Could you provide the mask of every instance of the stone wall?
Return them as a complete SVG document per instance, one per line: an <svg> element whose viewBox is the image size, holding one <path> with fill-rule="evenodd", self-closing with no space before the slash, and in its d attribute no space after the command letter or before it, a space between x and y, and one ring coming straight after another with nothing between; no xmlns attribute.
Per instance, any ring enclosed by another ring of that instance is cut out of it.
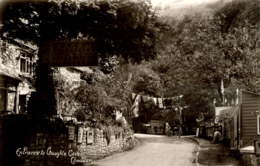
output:
<svg viewBox="0 0 260 166"><path fill-rule="evenodd" d="M257 163L257 156L254 154L248 154L246 153L242 155L243 166L258 166Z"/></svg>
<svg viewBox="0 0 260 166"><path fill-rule="evenodd" d="M82 125L75 125L74 137L73 141L68 139L71 136L68 130L68 125L65 125L61 122L48 122L45 129L40 129L45 125L39 125L39 129L34 133L27 134L27 129L23 129L29 125L25 125L22 127L17 127L29 120L28 117L24 115L9 116L9 115L0 117L0 151L1 161L0 165L17 165L26 166L37 165L41 166L48 165L81 165L110 155L116 153L131 149L137 145L138 141L134 138L131 130L126 130L122 133L112 134L110 135L105 132L108 132L97 128L93 128ZM92 131L94 135L93 143L87 144L87 131ZM79 127L84 132L81 141L79 141L78 136ZM16 123L15 120L19 119L24 119ZM5 128L10 125L10 129ZM11 125L9 124L17 124L15 125Z"/></svg>
<svg viewBox="0 0 260 166"><path fill-rule="evenodd" d="M95 135L94 142L94 143L90 145L86 144L86 133L87 132L83 132L83 142L82 144L78 144L77 147L78 151L81 152L86 159L90 159L94 160L102 158L114 153L121 152L125 150L131 149L137 145L138 141L133 137L133 133L132 132L126 133L125 137L123 134L117 135L111 135L110 139L106 139L108 138L103 134L103 130L95 129L94 130ZM85 131L86 131L90 129L84 128Z"/></svg>

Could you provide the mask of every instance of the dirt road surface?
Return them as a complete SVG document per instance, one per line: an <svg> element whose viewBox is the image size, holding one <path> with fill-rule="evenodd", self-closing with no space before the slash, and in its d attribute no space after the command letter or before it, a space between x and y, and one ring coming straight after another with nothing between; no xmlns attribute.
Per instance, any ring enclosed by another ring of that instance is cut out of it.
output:
<svg viewBox="0 0 260 166"><path fill-rule="evenodd" d="M198 146L196 142L188 138L169 137L163 136L154 135L140 134L134 134L142 143L141 145L133 150L129 151L110 157L104 159L90 164L92 166L195 166L195 159Z"/></svg>

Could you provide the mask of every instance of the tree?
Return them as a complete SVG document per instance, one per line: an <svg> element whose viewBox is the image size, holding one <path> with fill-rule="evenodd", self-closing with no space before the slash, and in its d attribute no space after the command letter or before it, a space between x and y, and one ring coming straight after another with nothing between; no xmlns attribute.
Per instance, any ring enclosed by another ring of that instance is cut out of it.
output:
<svg viewBox="0 0 260 166"><path fill-rule="evenodd" d="M161 49L163 50L162 58L172 62L165 64L171 64L172 66L168 68L168 75L172 75L175 80L180 80L184 83L203 84L219 84L221 79L224 79L225 85L229 84L232 78L242 81L250 91L255 91L260 88L257 88L259 76L259 55L258 57L259 47L258 43L259 35L259 31L257 31L257 24L259 24L259 19L258 14L259 8L258 6L259 2L253 0L249 3L244 1L227 4L224 8L219 9L216 14L207 16L203 15L186 16L182 21L172 21L169 26L165 30L162 39L165 43ZM257 14L251 14L250 11L255 11Z"/></svg>
<svg viewBox="0 0 260 166"><path fill-rule="evenodd" d="M57 92L52 76L53 71L51 70L48 62L50 49L50 42L64 40L95 40L99 45L99 55L101 64L106 64L110 57L116 56L121 57L128 62L140 62L143 60L148 60L156 56L155 42L157 30L155 26L156 17L151 8L151 4L144 1L137 2L127 1L84 1L52 1L43 0L37 1L14 2L6 3L4 9L1 14L1 22L3 25L1 36L7 40L11 40L18 39L35 44L39 47L39 62L36 71L37 78L36 83L36 88L38 92L48 92L49 95L47 103L49 103L48 109L49 111L48 115L52 115L57 110L54 106L57 99L54 94Z"/></svg>
<svg viewBox="0 0 260 166"><path fill-rule="evenodd" d="M192 85L194 86L192 87L187 88L187 91L184 96L183 96L181 105L184 107L184 106L188 107L183 111L183 115L187 117L185 118L197 118L201 116L202 115L204 116L205 120L212 118L214 118L215 114L215 110L213 100L214 102L214 98L218 100L219 100L218 95L218 93L214 87L208 87L206 90L205 86L199 87L201 86L196 86Z"/></svg>
<svg viewBox="0 0 260 166"><path fill-rule="evenodd" d="M157 73L152 70L147 66L142 64L143 65L137 66L138 73L137 71L134 75L133 73L133 81L132 85L133 91L134 92L141 95L153 96L156 97L156 96L161 97L161 81Z"/></svg>
<svg viewBox="0 0 260 166"><path fill-rule="evenodd" d="M44 41L83 39L96 40L102 49L100 51L100 57L105 58L110 57L115 55L122 56L125 60L135 62L140 62L144 59L147 60L156 56L155 43L157 30L155 26L156 21L156 17L152 10L151 4L145 1L140 1L136 2L130 1L90 1L52 1L50 2L44 0L40 1L27 1L25 2L7 3L2 13L1 21L3 25L3 32L5 37L9 39L17 38L34 43L40 46L40 43Z"/></svg>
<svg viewBox="0 0 260 166"><path fill-rule="evenodd" d="M260 21L259 16L260 16L259 9L259 1L255 0L251 0L249 1L241 1L230 3L222 8L216 12L215 17L219 22L221 29L220 29L223 36L225 36L226 44L229 45L229 50L224 50L225 59L229 59L234 67L230 71L230 78L234 78L240 81L245 85L247 90L260 93L259 79L260 77L260 67L259 60L260 62L259 49L260 51L259 38L260 37L259 30Z"/></svg>
<svg viewBox="0 0 260 166"><path fill-rule="evenodd" d="M152 120L158 120L162 118L162 113L158 106L156 106L154 102L150 100L146 101L142 101L140 104L139 109L139 116L144 116L147 124L149 122Z"/></svg>
<svg viewBox="0 0 260 166"><path fill-rule="evenodd" d="M176 112L175 108L171 108L173 109L166 110L168 111L164 113L165 121L166 122L167 122L171 125L172 125L176 122L174 122L176 114L177 114L177 110Z"/></svg>
<svg viewBox="0 0 260 166"><path fill-rule="evenodd" d="M87 73L83 74L82 79L86 80L86 84L81 86L77 91L75 95L76 101L85 105L85 111L88 115L88 112L92 113L95 112L95 115L90 115L96 118L94 119L100 120L104 120L113 114L117 111L122 111L123 116L124 116L129 120L130 113L133 105L133 101L128 84L129 83L128 79L122 79L118 78L115 73L113 74L109 74L105 75L101 70L95 69L93 73Z"/></svg>
<svg viewBox="0 0 260 166"><path fill-rule="evenodd" d="M217 9L214 13L210 13L206 15L198 13L197 14L185 16L182 20L171 19L161 24L160 39L158 46L158 51L159 55L157 59L149 62L149 68L158 75L162 87L161 91L165 97L171 97L175 95L183 94L183 105L189 106L186 111L195 117L202 113L209 115L208 118L213 117L213 98L217 99L217 105L221 105L221 102L220 83L223 78L225 89L225 97L230 104L235 95L235 88L241 88L255 92L259 92L260 65L259 48L259 1L252 0L251 2L243 1L228 3L222 8Z"/></svg>

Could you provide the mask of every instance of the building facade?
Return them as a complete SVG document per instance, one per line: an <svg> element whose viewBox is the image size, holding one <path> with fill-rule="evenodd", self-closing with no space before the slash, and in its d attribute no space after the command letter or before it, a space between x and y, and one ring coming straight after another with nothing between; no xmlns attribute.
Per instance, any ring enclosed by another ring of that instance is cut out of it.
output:
<svg viewBox="0 0 260 166"><path fill-rule="evenodd" d="M1 39L0 44L1 49L0 52L0 110L2 114L7 114L12 113L10 114L26 113L27 101L30 96L31 92L35 91L33 84L35 77L35 71L37 59L37 54L38 50L35 46L23 43L22 41L15 41L7 42Z"/></svg>
<svg viewBox="0 0 260 166"><path fill-rule="evenodd" d="M3 114L16 114L27 113L27 107L29 99L32 93L36 91L34 84L36 77L35 73L38 57L38 47L28 44L18 40L8 42L3 40L0 40L0 99L0 112ZM86 71L87 72L93 72L90 68L86 67L72 67L68 68L64 67L59 67L55 69L57 69L62 79L65 83L68 88L67 90L72 90L80 86L81 81L81 74ZM68 98L60 96L59 105L59 114L72 114L75 110L75 103Z"/></svg>

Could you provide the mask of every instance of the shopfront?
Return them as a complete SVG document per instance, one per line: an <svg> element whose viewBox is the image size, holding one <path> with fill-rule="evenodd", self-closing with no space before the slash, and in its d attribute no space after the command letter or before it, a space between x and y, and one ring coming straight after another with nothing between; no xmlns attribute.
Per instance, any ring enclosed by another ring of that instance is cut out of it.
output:
<svg viewBox="0 0 260 166"><path fill-rule="evenodd" d="M6 114L11 114L18 113L18 100L19 102L18 95L18 85L21 81L19 78L10 76L11 75L0 73L0 113L1 115Z"/></svg>

